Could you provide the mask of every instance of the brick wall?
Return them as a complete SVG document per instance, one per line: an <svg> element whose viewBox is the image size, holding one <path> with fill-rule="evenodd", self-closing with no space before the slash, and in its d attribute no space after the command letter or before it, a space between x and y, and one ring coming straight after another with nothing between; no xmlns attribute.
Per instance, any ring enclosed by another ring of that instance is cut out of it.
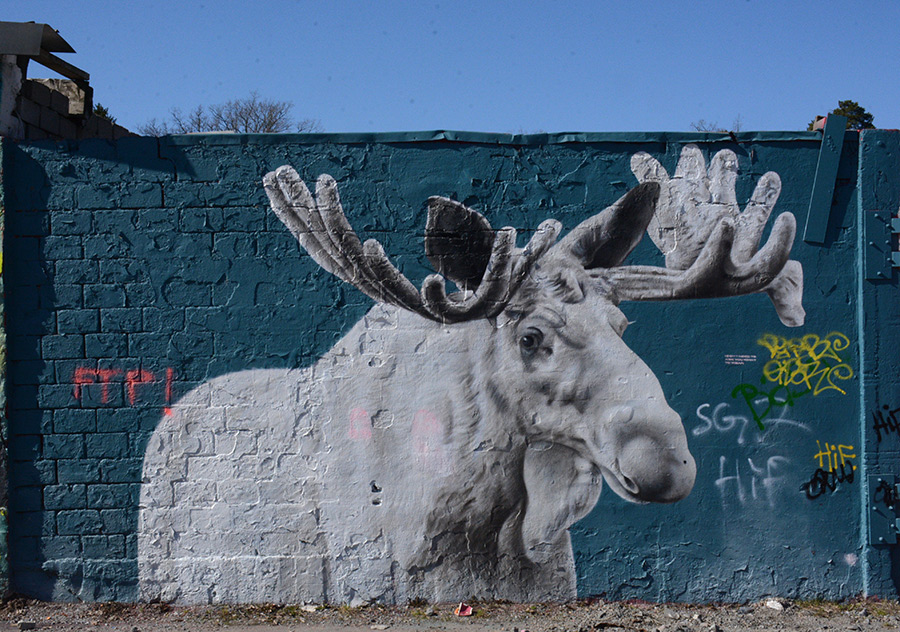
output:
<svg viewBox="0 0 900 632"><path fill-rule="evenodd" d="M24 138L30 140L93 139L91 138L116 139L133 134L128 130L103 117L94 115L90 112L85 113L78 108L70 106L70 99L62 91L53 88L60 83L75 84L61 80L54 80L56 85L49 80L26 79L22 83L21 90L17 98L13 117L18 118L24 127Z"/></svg>
<svg viewBox="0 0 900 632"><path fill-rule="evenodd" d="M144 443L169 402L206 378L251 363L297 362L309 337L324 336L333 341L338 326L314 334L295 310L302 296L295 290L311 270L300 271L299 249L264 207L258 176L249 164L224 158L242 147L203 142L185 147L159 147L156 138L123 138L116 142L86 141L62 149L55 144L6 144L5 183L16 183L7 190L7 260L16 262L8 271L7 307L16 317L8 325L10 363L11 553L14 591L46 599L131 599L135 598L137 503ZM268 323L293 334L261 344Z"/></svg>
<svg viewBox="0 0 900 632"><path fill-rule="evenodd" d="M740 151L739 200L746 201L763 172L777 170L785 186L777 208L804 218L818 153L817 135L742 135L740 145L708 135L600 135L523 143L501 136L462 135L453 142L426 136L207 136L3 144L3 185L6 205L5 268L9 374L10 558L14 591L42 599L133 600L137 595L136 535L142 460L146 442L173 400L213 377L241 369L310 366L368 310L372 302L313 263L269 208L260 183L263 173L285 163L295 165L309 183L323 172L335 176L351 223L363 237L376 237L417 285L428 272L422 245L425 200L432 195L450 195L480 209L495 226L514 225L526 236L546 217L558 218L567 230L635 185L628 159L639 150L652 152L671 172L685 141L700 141L709 155L726 146ZM856 144L847 141L827 249L796 242L793 255L808 270L806 333L846 332L854 342L846 352L855 371L844 395L808 396L789 413L811 431L793 436L788 425L762 437L751 422L740 435L734 419L750 418L731 394L736 384L758 380L763 363L737 367L722 362L729 353L764 357L757 341L764 332L798 335L780 325L764 295L733 300L629 305L627 343L657 374L670 404L683 418L700 473L693 494L679 504L645 509L604 493L596 510L572 530L580 595L688 601L757 599L764 595L845 597L864 591L866 571L888 578L891 571L849 563L865 554L860 509L865 497L859 480L812 503L798 490L815 469L816 440L862 445L858 390L862 372L856 347L856 277L844 273L857 265L855 215ZM661 266L661 255L643 242L633 260ZM726 403L733 426L709 415ZM765 470L777 455L791 463L783 469ZM762 481L781 475L777 487Z"/></svg>

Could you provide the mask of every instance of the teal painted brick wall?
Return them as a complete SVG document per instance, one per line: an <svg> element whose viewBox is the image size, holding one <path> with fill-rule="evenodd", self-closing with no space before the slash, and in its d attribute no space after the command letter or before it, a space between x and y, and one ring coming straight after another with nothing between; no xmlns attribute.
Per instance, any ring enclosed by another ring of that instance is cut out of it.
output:
<svg viewBox="0 0 900 632"><path fill-rule="evenodd" d="M376 238L417 285L429 272L423 250L424 202L431 195L451 196L483 212L494 226L512 225L527 237L544 218L555 217L568 230L636 185L628 160L637 151L651 152L672 173L684 143L699 142L708 159L721 148L735 150L741 169L736 191L743 206L763 172L777 171L784 185L775 213L792 211L803 226L818 155L817 135L799 134L742 134L736 143L711 134L578 135L545 139L471 135L429 140L427 135L359 137L213 136L22 144L4 142L10 433L10 556L14 591L41 599L132 600L137 597L136 529L143 446L169 403L214 376L241 369L309 366L372 306L368 298L319 269L268 208L260 177L281 164L293 164L308 183L324 172L337 178L344 207L359 235ZM858 142L847 135L826 244L814 247L796 239L792 257L805 267L807 322L800 330L782 326L764 295L725 300L623 305L632 324L624 339L658 376L670 405L681 415L700 471L692 496L671 506L631 506L605 490L595 510L572 529L579 595L678 601L739 601L768 595L843 598L865 592L868 581L882 593L891 586L891 560L877 564L865 542L862 507L866 501L859 479L811 500L801 489L821 463L815 457L822 443L849 445L861 459L866 446L861 430L858 255ZM847 335L848 346L840 352L854 375L817 395L800 396L794 406L770 412L766 432L758 431L748 404L731 393L740 384L764 387L763 368L770 355L758 342L767 333L783 340L809 334L824 339L834 331ZM662 257L646 238L629 260L663 266ZM744 364L726 364L726 356L755 356Z"/></svg>
<svg viewBox="0 0 900 632"><path fill-rule="evenodd" d="M8 484L9 480L7 447L8 441L8 426L5 412L7 403L6 384L6 336L5 327L0 325L0 390L0 599L5 598L9 590L8 522ZM3 177L2 168L0 168L0 243L2 241L5 212ZM4 295L2 275L3 251L3 243L0 244L0 322L5 323L5 307L2 297ZM3 163L3 147L0 143L0 167ZM2 80L0 80L0 89L2 89Z"/></svg>
<svg viewBox="0 0 900 632"><path fill-rule="evenodd" d="M859 299L861 337L864 341L864 359L867 367L860 399L863 412L861 428L867 456L865 464L869 480L877 481L881 477L892 482L900 473L900 434L883 426L876 430L878 415L890 419L890 411L900 408L900 356L896 352L900 343L900 301L896 270L891 277L881 280L861 279ZM900 132L893 130L870 130L861 135L859 169L858 208L861 224L865 214L880 211L891 217L897 217L900 200ZM874 546L869 549L866 562L870 565L866 590L872 594L896 594L900 585L900 546ZM863 513L872 506L883 508L886 503L884 496L873 492L866 500ZM875 236L859 234L860 248L865 250L866 243ZM896 253L896 235L891 240Z"/></svg>

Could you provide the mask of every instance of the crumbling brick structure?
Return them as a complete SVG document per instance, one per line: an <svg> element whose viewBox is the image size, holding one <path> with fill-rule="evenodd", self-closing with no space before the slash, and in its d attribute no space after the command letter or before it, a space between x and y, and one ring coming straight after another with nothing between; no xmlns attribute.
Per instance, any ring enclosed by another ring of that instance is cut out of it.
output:
<svg viewBox="0 0 900 632"><path fill-rule="evenodd" d="M0 22L0 135L20 140L76 140L97 138L116 139L133 134L123 127L93 112L93 91L89 84L89 74L54 55L53 52L75 52L55 30L44 24ZM66 77L65 79L27 79L29 61L34 61Z"/></svg>

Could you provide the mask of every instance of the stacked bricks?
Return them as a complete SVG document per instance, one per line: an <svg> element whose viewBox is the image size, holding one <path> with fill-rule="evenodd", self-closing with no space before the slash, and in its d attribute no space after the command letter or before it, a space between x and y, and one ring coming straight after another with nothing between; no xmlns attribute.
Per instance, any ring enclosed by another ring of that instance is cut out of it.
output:
<svg viewBox="0 0 900 632"><path fill-rule="evenodd" d="M261 183L263 174L283 164L295 165L310 185L323 172L342 181L341 197L349 219L362 236L379 240L408 277L418 286L429 272L419 237L425 225L425 200L432 194L454 195L460 199L489 199L499 184L467 176L457 163L495 174L510 193L504 204L489 210L492 223L517 226L525 238L546 216L547 192L523 171L508 169L508 161L518 155L515 146L486 151L478 145L432 144L404 153L389 143L292 142L284 137L227 135L24 143L4 142L4 186L6 197L6 260L10 447L10 541L12 590L28 596L56 600L133 600L137 598L137 525L144 448L168 406L197 385L219 375L242 369L310 366L372 307L369 298L325 272L306 255L269 207ZM584 183L576 183L555 195L554 217L583 212ZM559 173L568 173L584 159L579 149L566 152ZM414 169L416 176L398 188L394 169ZM395 163L399 152L410 164Z"/></svg>
<svg viewBox="0 0 900 632"><path fill-rule="evenodd" d="M421 240L427 196L448 195L483 211L494 226L516 226L524 243L543 218L555 217L568 229L634 186L628 158L638 151L659 152L661 162L674 169L682 142L665 135L641 135L637 140L526 146L498 143L495 136L472 142L425 142L357 136L350 140L288 136L204 135L184 137L3 143L9 440L9 551L13 592L32 597L61 600L134 600L137 596L137 530L145 443L171 403L201 383L234 370L309 366L370 308L372 301L314 264L270 210L260 182L264 173L283 164L294 165L310 185L323 172L336 177L347 218L363 238L376 238L417 287L428 273ZM672 390L673 405L687 415L715 393L730 393L735 383L721 383L714 359L697 369L700 351L754 348L760 314L774 331L778 323L765 296L718 302L713 313L705 301L627 307L644 325L630 330L630 344ZM764 562L768 542L780 556L785 539L799 538L779 575L791 574L813 594L836 596L833 589L860 592L857 574L846 585L818 572L825 557L815 551L850 551L857 544L858 486L813 505L799 505L786 519L766 506L747 517L768 527L749 531L742 522L731 522L739 563ZM590 544L578 551L589 595L600 592L607 577L624 587L640 565L638 554L614 555L610 551L643 551L647 533L661 532L651 522L623 523L624 508L607 504L611 516L589 524ZM756 143L761 158L740 181L745 200L760 173L779 170L786 185L778 211L805 212L820 142L804 132L796 145ZM808 292L808 313L827 315L822 331L855 329L853 277L835 272L854 267L853 212L828 255L832 259L811 281L837 285L834 293ZM696 526L724 503L714 480L720 462L712 461L686 504L667 509L666 528L690 530L677 541L715 552L721 533ZM662 576L672 585L693 581L700 567L704 577L731 577L722 589L701 586L702 592L652 593L658 581L642 597L693 595L755 599L765 582L732 573L734 559L713 553ZM816 432L863 417L849 398L816 417ZM662 257L646 239L633 260L662 264ZM834 199L855 200L856 181L848 179ZM839 528L819 529L829 515L849 517ZM786 454L811 466L811 455L800 449ZM672 353L672 349L688 349L688 339L698 345L691 353ZM846 152L850 177L858 155ZM601 552L595 543L619 543Z"/></svg>
<svg viewBox="0 0 900 632"><path fill-rule="evenodd" d="M143 450L148 438L171 402L205 380L222 373L257 366L308 365L339 336L343 317L358 317L369 305L364 296L350 292L357 314L323 311L310 317L302 307L304 300L320 305L346 301L335 282L316 290L322 277L268 207L260 180L267 165L277 166L284 157L249 156L242 144L223 137L191 137L185 146L168 145L173 139L128 137L115 141L93 140L65 143L5 143L6 263L8 333L10 500L12 591L34 597L57 600L134 600L137 595L137 524Z"/></svg>
<svg viewBox="0 0 900 632"><path fill-rule="evenodd" d="M128 331L139 336L143 325L140 298L145 288L126 269L129 263L109 257L108 244L122 240L121 229L139 221L146 207L160 207L161 178L171 173L171 166L157 162L143 170L132 165L156 154L156 139L135 139L116 147L106 141L86 141L73 153L6 143L8 172L19 185L7 192L8 278L6 305L17 316L8 322L9 343L11 492L10 505L13 526L10 535L13 590L47 599L128 599L134 584L135 533L141 462L142 422L150 425L163 408L151 411L145 401L165 388L158 380L148 380L151 360L128 356ZM122 405L130 396L125 381L130 377L132 406Z"/></svg>
<svg viewBox="0 0 900 632"><path fill-rule="evenodd" d="M69 97L36 80L25 80L16 102L16 110L14 114L21 120L24 126L25 140L44 140L89 139L93 138L116 139L133 134L126 129L105 118L87 113L70 113Z"/></svg>
<svg viewBox="0 0 900 632"><path fill-rule="evenodd" d="M484 172L496 172L511 194L504 206L490 209L491 222L518 227L525 238L545 216L546 194L526 173L505 168L516 147L485 150L478 145L430 144L405 153L388 143L290 142L290 137L227 135L24 143L4 142L4 186L6 198L6 260L10 447L10 541L12 590L31 597L59 600L134 600L137 596L137 540L138 510L144 446L170 403L210 378L242 369L310 366L373 304L362 293L323 271L299 247L295 239L271 211L261 184L263 174L283 164L295 165L309 184L325 172L339 179L345 212L361 236L378 239L416 286L429 273L420 238L425 224L425 200L434 193L488 199L498 184L466 176L466 170L444 166L466 163ZM554 217L583 211L584 183L558 193ZM416 176L398 188L392 169L415 169ZM563 174L584 159L580 150L566 152ZM400 153L411 166L394 163Z"/></svg>

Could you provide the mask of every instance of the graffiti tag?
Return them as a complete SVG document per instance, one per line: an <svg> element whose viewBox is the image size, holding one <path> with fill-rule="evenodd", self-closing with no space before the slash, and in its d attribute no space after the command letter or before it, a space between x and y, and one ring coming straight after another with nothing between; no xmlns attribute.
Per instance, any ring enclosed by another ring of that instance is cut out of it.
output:
<svg viewBox="0 0 900 632"><path fill-rule="evenodd" d="M854 483L856 467L851 459L856 458L854 451L854 446L842 444L830 444L826 441L824 445L817 439L818 452L812 457L817 460L818 466L811 478L800 486L800 490L805 492L808 499L812 500L821 496L827 492L834 492L841 482Z"/></svg>
<svg viewBox="0 0 900 632"><path fill-rule="evenodd" d="M753 384L745 383L735 387L730 394L732 398L743 397L759 430L764 431L766 428L762 421L767 418L774 408L781 407L793 406L797 398L810 392L808 391L798 392L792 391L789 387L782 385L777 385L769 390L762 390ZM760 381L765 384L764 380Z"/></svg>
<svg viewBox="0 0 900 632"><path fill-rule="evenodd" d="M849 452L855 449L854 446L841 444L836 445L825 442L824 450L819 440L815 441L819 449L818 453L814 455L814 459L818 460L818 467L832 473L837 470L839 464L842 466L849 462L849 459L856 458L855 453Z"/></svg>
<svg viewBox="0 0 900 632"><path fill-rule="evenodd" d="M108 403L109 399L109 386L115 377L122 375L123 371L116 369L98 369L87 367L77 367L74 372L73 378L74 386L74 396L76 400L81 400L82 390L82 385L98 383L102 384L101 395L101 403Z"/></svg>
<svg viewBox="0 0 900 632"><path fill-rule="evenodd" d="M814 397L827 390L835 390L842 394L847 393L835 383L851 379L855 373L840 353L849 348L849 338L840 332L832 332L823 337L816 334L808 334L799 338L785 338L772 333L763 334L756 342L768 351L769 358L763 368L763 374L758 385L751 383L742 383L732 389L731 398L741 399L746 403L759 430L766 430L763 422L776 407L793 406L798 398L810 394Z"/></svg>
<svg viewBox="0 0 900 632"><path fill-rule="evenodd" d="M799 338L786 338L773 334L764 334L756 343L769 350L770 358L763 368L763 376L770 382L783 386L796 386L812 392L814 397L825 391L834 390L842 394L847 393L834 382L849 380L855 373L840 353L848 349L850 344L849 337L839 332L832 332L823 337L816 334L808 334Z"/></svg>
<svg viewBox="0 0 900 632"><path fill-rule="evenodd" d="M449 467L449 462L444 443L444 429L441 420L431 411L422 409L416 412L412 424L412 430L413 446L417 463L441 471L447 471Z"/></svg>
<svg viewBox="0 0 900 632"><path fill-rule="evenodd" d="M125 386L126 397L129 405L134 406L139 399L139 386L151 384L159 384L162 380L154 373L144 369L134 369L126 371L119 369L102 369L90 367L76 367L72 378L74 386L73 396L76 400L82 401L83 387L92 384L97 384L101 385L100 396L100 403L105 404L110 403L110 386L123 382ZM164 414L171 415L172 386L174 378L174 369L167 368L165 374L165 401ZM124 380L117 380L120 376L124 376Z"/></svg>
<svg viewBox="0 0 900 632"><path fill-rule="evenodd" d="M722 402L713 408L711 404L705 403L699 406L696 411L696 415L703 424L692 429L692 436L700 436L712 431L724 434L738 430L737 444L742 445L746 444L746 431L750 421L749 416L729 413L729 404ZM785 415L788 409L787 404L780 404L780 413L769 421L768 427L770 431L782 425L796 428L811 433L809 426L798 421L786 418ZM768 432L756 434L756 443L763 443ZM761 401L755 400L751 405L759 405ZM757 418L753 417L754 421L758 422ZM712 407L712 414L708 413Z"/></svg>
<svg viewBox="0 0 900 632"><path fill-rule="evenodd" d="M429 410L421 409L414 414L411 426L411 444L417 465L439 470L447 470L449 466L449 460L444 442L444 427L439 417ZM370 442L373 437L373 418L365 408L355 407L349 410L347 434L352 441Z"/></svg>
<svg viewBox="0 0 900 632"><path fill-rule="evenodd" d="M880 444L882 440L882 431L885 435L891 433L900 434L900 423L897 418L897 413L900 413L900 407L891 410L888 405L882 405L883 410L877 410L873 411L873 415L874 423L873 427L876 432L877 440Z"/></svg>
<svg viewBox="0 0 900 632"><path fill-rule="evenodd" d="M841 482L853 483L855 476L855 471L856 467L850 460L840 465L838 470L833 470L827 471L821 468L816 469L810 480L804 483L800 486L800 490L805 492L808 499L813 500L828 492L834 492Z"/></svg>
<svg viewBox="0 0 900 632"><path fill-rule="evenodd" d="M747 468L741 471L742 459L734 459L734 474L731 474L727 458L723 454L720 458L719 476L714 483L719 490L723 505L724 505L731 489L739 504L743 506L752 501L764 501L774 510L776 492L782 485L785 477L783 469L791 463L789 459L780 455L770 456L762 466L756 464L753 459L747 457Z"/></svg>

